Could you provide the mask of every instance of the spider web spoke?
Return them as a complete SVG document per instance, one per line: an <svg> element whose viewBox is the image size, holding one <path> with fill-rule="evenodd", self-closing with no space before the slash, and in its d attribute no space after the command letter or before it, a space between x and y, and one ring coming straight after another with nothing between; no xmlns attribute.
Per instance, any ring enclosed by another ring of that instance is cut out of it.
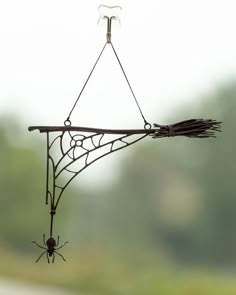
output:
<svg viewBox="0 0 236 295"><path fill-rule="evenodd" d="M129 142L125 141L124 142L124 138L128 137L126 136L124 136L124 137L120 139L113 142L111 148L112 151L115 151L125 147L129 146Z"/></svg>
<svg viewBox="0 0 236 295"><path fill-rule="evenodd" d="M49 151L51 149L54 144L58 139L62 137L62 135L60 135L56 136L52 141L51 139L51 143L49 145ZM61 141L61 140L60 139L60 141Z"/></svg>
<svg viewBox="0 0 236 295"><path fill-rule="evenodd" d="M92 135L91 140L91 142L94 148L96 148L96 145L94 141L94 137Z"/></svg>
<svg viewBox="0 0 236 295"><path fill-rule="evenodd" d="M51 155L49 154L53 155L53 159L51 156L51 159L54 163L55 166L57 166L59 161L63 158L64 154L65 154L63 148L63 141L64 133L66 132L62 131L60 135L54 136L54 134L49 133L50 137L49 142L50 140L48 147L48 154Z"/></svg>

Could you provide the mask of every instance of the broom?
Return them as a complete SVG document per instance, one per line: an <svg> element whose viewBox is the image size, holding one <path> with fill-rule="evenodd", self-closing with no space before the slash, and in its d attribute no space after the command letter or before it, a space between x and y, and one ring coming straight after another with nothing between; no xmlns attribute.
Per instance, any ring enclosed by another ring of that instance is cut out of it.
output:
<svg viewBox="0 0 236 295"><path fill-rule="evenodd" d="M180 136L184 136L192 138L201 138L216 137L215 134L216 131L220 132L221 130L221 122L215 120L209 119L191 119L187 120L170 125L165 125L155 124L154 122L153 126L156 128L156 132L149 134L154 138L171 137Z"/></svg>

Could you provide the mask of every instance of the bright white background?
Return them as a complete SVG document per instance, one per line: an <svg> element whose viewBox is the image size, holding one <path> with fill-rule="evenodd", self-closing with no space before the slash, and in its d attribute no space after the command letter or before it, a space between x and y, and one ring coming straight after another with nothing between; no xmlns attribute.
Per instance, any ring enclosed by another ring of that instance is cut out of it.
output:
<svg viewBox="0 0 236 295"><path fill-rule="evenodd" d="M31 0L0 0L0 115L7 113L17 114L22 117L25 128L30 125L60 125L64 122L87 77L105 41L106 25L101 23L97 25L99 4L122 5L121 25L114 23L112 40L148 122L169 123L164 119L175 110L176 106L186 103L192 104L193 109L199 102L195 99L202 94L206 94L226 80L234 77L236 70L236 43L235 39L236 17L236 0L171 0L121 1L43 0L39 1ZM74 125L98 127L143 127L143 123L121 71L110 48L107 48L78 105L71 118Z"/></svg>
<svg viewBox="0 0 236 295"><path fill-rule="evenodd" d="M184 101L190 101L200 93L205 93L219 82L236 73L236 43L235 39L236 17L236 2L227 0L175 0L117 1L47 0L36 1L28 0L1 0L0 6L0 112L15 111L24 116L26 121L32 124L58 124L63 122L88 75L105 41L106 26L97 25L98 15L97 6L102 3L111 4L120 4L123 8L121 19L121 26L115 25L113 31L113 43L118 53L138 99L147 117L151 122L159 119L159 115L165 114ZM124 79L110 50L106 51L81 100L81 106L75 110L75 116L82 116L81 120L92 126L96 116L104 116L113 110L105 106L111 102L120 108L115 109L116 119L128 119L135 124L142 124ZM99 112L98 105L105 102L103 112ZM84 119L91 111L93 115L90 121ZM128 107L128 117L124 116ZM129 110L134 113L130 118Z"/></svg>

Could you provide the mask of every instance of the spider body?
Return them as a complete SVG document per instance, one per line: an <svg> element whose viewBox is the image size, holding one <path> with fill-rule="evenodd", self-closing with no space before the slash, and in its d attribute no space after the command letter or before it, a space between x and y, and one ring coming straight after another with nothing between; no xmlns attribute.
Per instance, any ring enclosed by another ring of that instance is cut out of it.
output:
<svg viewBox="0 0 236 295"><path fill-rule="evenodd" d="M54 253L56 249L54 248L58 245L57 244L54 238L50 237L46 242L47 248L47 252L50 257L53 256Z"/></svg>
<svg viewBox="0 0 236 295"><path fill-rule="evenodd" d="M40 248L45 250L38 258L36 261L36 264L45 253L49 264L50 262L49 256L50 257L52 257L52 263L54 263L55 258L55 254L59 255L64 261L66 261L62 254L58 253L57 250L58 250L65 246L68 242L66 242L61 246L59 246L59 237L58 235L57 241L52 237L48 238L47 242L45 239L45 233L43 236L43 240L44 246L39 245L37 242L33 241L31 242L37 245Z"/></svg>

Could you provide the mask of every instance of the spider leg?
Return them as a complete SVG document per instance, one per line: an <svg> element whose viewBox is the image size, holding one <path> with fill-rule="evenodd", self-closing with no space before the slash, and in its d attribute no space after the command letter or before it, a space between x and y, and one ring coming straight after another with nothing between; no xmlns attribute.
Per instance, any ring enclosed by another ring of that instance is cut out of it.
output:
<svg viewBox="0 0 236 295"><path fill-rule="evenodd" d="M36 264L40 259L47 251L48 250L45 251L40 255L36 261Z"/></svg>
<svg viewBox="0 0 236 295"><path fill-rule="evenodd" d="M62 256L64 255L62 255L56 251L53 251L60 256L65 262L67 260Z"/></svg>
<svg viewBox="0 0 236 295"><path fill-rule="evenodd" d="M70 242L65 242L63 245L57 248L54 249L56 250L61 249L63 247L68 243Z"/></svg>
<svg viewBox="0 0 236 295"><path fill-rule="evenodd" d="M45 252L47 252L47 256L48 264L50 264L50 259L49 258L48 251Z"/></svg>
<svg viewBox="0 0 236 295"><path fill-rule="evenodd" d="M59 236L58 234L57 241L57 242L55 246L57 247L59 244Z"/></svg>
<svg viewBox="0 0 236 295"><path fill-rule="evenodd" d="M43 236L43 241L45 246L47 246L45 238L45 233Z"/></svg>
<svg viewBox="0 0 236 295"><path fill-rule="evenodd" d="M52 263L54 263L55 258L55 254L53 252L52 256L53 255Z"/></svg>
<svg viewBox="0 0 236 295"><path fill-rule="evenodd" d="M31 242L35 244L40 248L41 248L45 250L46 250L48 249L38 244L37 242L33 241Z"/></svg>

